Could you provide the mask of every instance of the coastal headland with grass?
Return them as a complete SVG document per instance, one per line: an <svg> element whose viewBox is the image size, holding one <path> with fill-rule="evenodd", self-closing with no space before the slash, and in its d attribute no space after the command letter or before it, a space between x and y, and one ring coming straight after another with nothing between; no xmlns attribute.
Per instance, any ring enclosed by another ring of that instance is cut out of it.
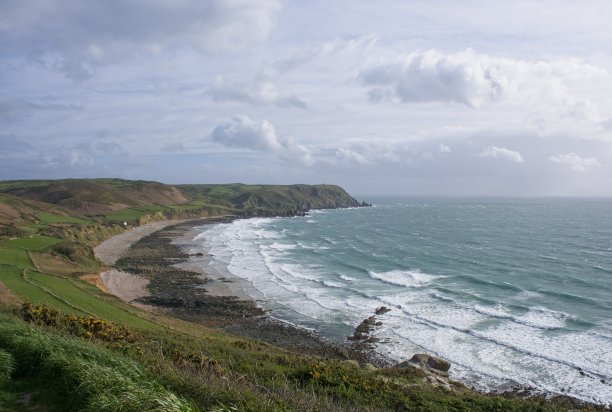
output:
<svg viewBox="0 0 612 412"><path fill-rule="evenodd" d="M208 254L194 250L193 240L201 228L254 217L288 217L304 215L311 210L366 207L370 204L355 200L340 187L331 185L167 185L155 182L116 179L0 181L0 410L99 411L175 411L512 411L605 410L606 406L581 402L571 397L532 392L523 387L502 393L482 393L450 378L448 361L427 353L406 353L403 362L392 361L375 350L374 331L389 308L381 305L354 325L354 330L343 339L330 339L314 330L276 319L244 291L240 279L204 269Z"/></svg>

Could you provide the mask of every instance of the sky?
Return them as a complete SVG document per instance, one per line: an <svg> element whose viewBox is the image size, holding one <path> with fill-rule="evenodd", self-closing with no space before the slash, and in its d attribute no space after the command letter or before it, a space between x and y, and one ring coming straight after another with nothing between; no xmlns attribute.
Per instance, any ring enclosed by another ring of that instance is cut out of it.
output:
<svg viewBox="0 0 612 412"><path fill-rule="evenodd" d="M0 179L119 177L175 183L335 183L359 195L546 196L612 196L612 3L608 0L499 0L357 1L197 0L1 0L0 5Z"/></svg>

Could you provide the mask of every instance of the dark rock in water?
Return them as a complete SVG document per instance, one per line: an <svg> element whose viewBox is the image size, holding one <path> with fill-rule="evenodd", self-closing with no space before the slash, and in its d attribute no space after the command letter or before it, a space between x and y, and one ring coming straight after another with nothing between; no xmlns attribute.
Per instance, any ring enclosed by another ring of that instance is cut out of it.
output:
<svg viewBox="0 0 612 412"><path fill-rule="evenodd" d="M357 327L355 330L356 334L358 333L361 334L369 334L374 328L374 326L376 321L374 317L373 316L366 319L359 325Z"/></svg>
<svg viewBox="0 0 612 412"><path fill-rule="evenodd" d="M375 312L376 315L381 315L386 313L392 310L384 306L380 306L382 307L377 308Z"/></svg>
<svg viewBox="0 0 612 412"><path fill-rule="evenodd" d="M420 365L428 367L439 371L446 372L450 369L451 364L447 361L438 357L425 354L415 354L409 361L413 363L417 363Z"/></svg>

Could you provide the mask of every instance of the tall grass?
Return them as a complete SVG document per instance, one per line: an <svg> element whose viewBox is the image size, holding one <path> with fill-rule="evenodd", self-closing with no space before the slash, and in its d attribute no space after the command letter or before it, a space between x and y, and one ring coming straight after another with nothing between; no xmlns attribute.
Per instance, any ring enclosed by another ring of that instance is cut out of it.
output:
<svg viewBox="0 0 612 412"><path fill-rule="evenodd" d="M61 336L0 317L0 362L5 362L10 366L11 358L14 359L15 376L39 378L53 385L53 391L58 394L63 394L63 408L67 411L169 411L184 412L197 410L194 406L166 389L150 375L134 360L86 341Z"/></svg>
<svg viewBox="0 0 612 412"><path fill-rule="evenodd" d="M14 361L13 357L10 353L0 349L0 387L5 383L10 380L12 373L14 369Z"/></svg>

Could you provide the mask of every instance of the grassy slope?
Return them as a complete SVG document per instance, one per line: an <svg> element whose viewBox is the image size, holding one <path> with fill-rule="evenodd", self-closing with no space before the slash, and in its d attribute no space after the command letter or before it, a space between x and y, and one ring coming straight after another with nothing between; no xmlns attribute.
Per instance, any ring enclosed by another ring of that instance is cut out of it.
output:
<svg viewBox="0 0 612 412"><path fill-rule="evenodd" d="M0 205L5 205L5 223L22 231L16 239L0 239L0 282L20 299L47 305L71 315L106 319L130 328L137 338L128 342L107 341L73 336L75 331L59 328L27 325L0 310L0 348L0 410L27 410L39 403L52 410L114 410L113 405L124 405L122 410L170 410L164 399L189 411L195 404L198 410L236 406L240 410L319 410L324 411L437 410L559 410L564 408L537 400L523 401L477 394L460 387L456 394L424 384L416 371L388 369L371 372L340 362L302 356L259 342L235 337L185 322L141 311L124 303L81 280L81 275L100 268L90 254L92 245L122 229L110 223L129 216L136 220L158 212L163 217L246 212L277 213L312 207L353 206L355 201L342 190L331 186L303 186L188 185L180 187L190 202L170 205L140 205L104 215L88 216L68 209L71 203L51 204L0 193ZM0 191L46 188L56 183L47 181L31 182L0 182ZM142 185L116 179L95 181L114 190L143 190ZM18 400L25 394L34 404L27 406ZM48 387L51 375L54 387Z"/></svg>

